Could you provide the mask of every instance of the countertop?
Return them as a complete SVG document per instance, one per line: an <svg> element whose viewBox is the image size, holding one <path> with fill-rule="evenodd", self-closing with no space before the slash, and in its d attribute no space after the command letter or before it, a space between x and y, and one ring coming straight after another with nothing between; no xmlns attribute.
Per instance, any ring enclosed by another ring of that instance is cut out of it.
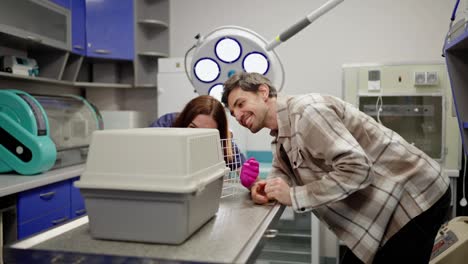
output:
<svg viewBox="0 0 468 264"><path fill-rule="evenodd" d="M251 262L259 251L258 245L263 243L262 237L269 227L278 220L285 207L275 203L264 205L257 205L252 202L247 190L239 188L238 193L221 199L220 206L216 215L184 242L180 245L169 245L118 241L100 240L94 239L90 236L87 217L81 218L70 223L82 221L80 224L68 230L58 232L57 228L11 245L5 248L5 259L15 263L33 261L38 262L39 258L44 262L54 261L60 263L76 262L83 263L96 263L107 262L118 263L122 261L150 263L154 260L158 260L158 263L167 262L180 262L243 263Z"/></svg>
<svg viewBox="0 0 468 264"><path fill-rule="evenodd" d="M3 197L12 194L21 192L27 190L46 185L57 182L80 176L84 170L85 166L86 165L82 164L53 170L40 174L27 176L23 175L15 174L0 174L0 197Z"/></svg>

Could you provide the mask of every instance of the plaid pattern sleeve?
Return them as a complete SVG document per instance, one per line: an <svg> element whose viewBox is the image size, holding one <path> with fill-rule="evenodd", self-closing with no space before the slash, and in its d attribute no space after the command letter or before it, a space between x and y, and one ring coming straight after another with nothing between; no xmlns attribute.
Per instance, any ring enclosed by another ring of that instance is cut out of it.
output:
<svg viewBox="0 0 468 264"><path fill-rule="evenodd" d="M277 96L277 107L278 130L275 142L275 157L277 169L273 171L270 176L287 178L290 185L293 208L297 211L313 210L320 219L364 262L371 262L378 248L410 220L429 208L443 195L449 186L448 176L444 175L440 166L423 152L407 142L397 134L377 122L351 105L335 97L315 94L290 97ZM283 157L279 154L282 147L285 153Z"/></svg>

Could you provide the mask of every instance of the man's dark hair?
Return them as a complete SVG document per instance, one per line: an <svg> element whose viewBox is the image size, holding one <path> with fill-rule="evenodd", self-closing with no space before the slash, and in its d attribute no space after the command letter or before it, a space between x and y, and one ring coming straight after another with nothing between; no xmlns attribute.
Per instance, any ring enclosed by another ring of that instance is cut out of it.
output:
<svg viewBox="0 0 468 264"><path fill-rule="evenodd" d="M269 97L272 98L277 96L277 92L275 87L274 87L269 79L262 75L257 73L252 73L240 72L231 76L224 84L224 89L221 100L227 108L228 104L228 97L231 91L239 86L242 90L256 93L258 90L260 85L264 84L269 87Z"/></svg>

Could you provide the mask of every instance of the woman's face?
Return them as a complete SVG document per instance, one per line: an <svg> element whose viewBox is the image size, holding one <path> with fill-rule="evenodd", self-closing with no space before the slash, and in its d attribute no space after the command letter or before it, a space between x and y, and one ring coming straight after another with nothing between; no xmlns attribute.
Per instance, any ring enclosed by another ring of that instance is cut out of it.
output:
<svg viewBox="0 0 468 264"><path fill-rule="evenodd" d="M189 125L188 127L191 128L212 128L217 129L218 127L216 122L213 118L212 116L208 115L201 114L197 116L196 116Z"/></svg>

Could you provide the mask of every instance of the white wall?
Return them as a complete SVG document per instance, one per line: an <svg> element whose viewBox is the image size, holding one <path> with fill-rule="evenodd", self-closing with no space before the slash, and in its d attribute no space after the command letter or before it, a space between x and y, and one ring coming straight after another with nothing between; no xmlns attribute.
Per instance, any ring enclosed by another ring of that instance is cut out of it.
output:
<svg viewBox="0 0 468 264"><path fill-rule="evenodd" d="M299 94L312 92L325 93L341 97L341 65L348 63L413 61L434 61L441 60L441 49L455 0L345 0L344 2L276 49L286 69L286 80L284 92L290 94ZM316 1L298 0L289 1L279 0L240 0L234 1L212 0L171 0L170 43L172 57L179 57L184 55L187 49L195 43L194 37L197 33L206 34L217 27L227 25L236 25L248 28L258 33L269 41L283 30L326 2L325 0ZM269 149L270 138L267 131L262 131L261 135L256 137L248 136L248 149Z"/></svg>

